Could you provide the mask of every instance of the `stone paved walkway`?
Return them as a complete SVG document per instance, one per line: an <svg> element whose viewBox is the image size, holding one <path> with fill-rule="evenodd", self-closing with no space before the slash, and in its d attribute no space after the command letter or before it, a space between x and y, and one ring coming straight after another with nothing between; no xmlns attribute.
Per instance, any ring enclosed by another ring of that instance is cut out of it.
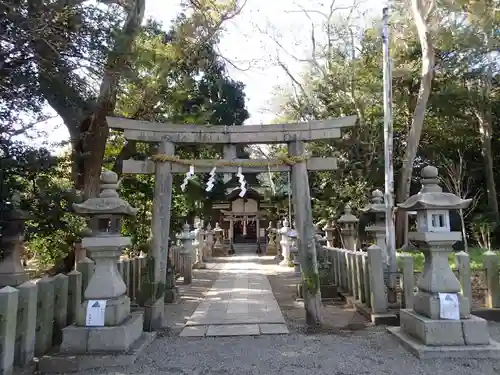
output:
<svg viewBox="0 0 500 375"><path fill-rule="evenodd" d="M185 337L224 336L236 336L270 334L287 334L288 330L279 306L275 298L268 280L260 263L260 258L254 255L241 255L228 258L227 262L219 264L220 271L219 276L213 286L187 322L180 336Z"/></svg>

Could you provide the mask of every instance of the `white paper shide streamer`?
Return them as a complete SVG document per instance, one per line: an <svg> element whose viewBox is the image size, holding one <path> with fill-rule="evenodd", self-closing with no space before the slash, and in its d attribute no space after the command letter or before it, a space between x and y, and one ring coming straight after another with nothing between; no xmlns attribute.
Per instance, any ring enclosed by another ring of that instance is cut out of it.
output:
<svg viewBox="0 0 500 375"><path fill-rule="evenodd" d="M242 173L242 168L240 167L238 167L237 176L239 180L240 186L241 191L240 191L239 195L242 199L245 195L247 190L246 187L246 183L244 175Z"/></svg>
<svg viewBox="0 0 500 375"><path fill-rule="evenodd" d="M186 189L189 180L193 175L194 177L194 167L192 164L189 168L189 170L186 174L183 182L181 186L181 190L184 192Z"/></svg>
<svg viewBox="0 0 500 375"><path fill-rule="evenodd" d="M215 183L215 177L216 167L213 167L213 168L209 174L210 176L208 182L207 180L207 185L205 190L206 192L210 192L213 188Z"/></svg>

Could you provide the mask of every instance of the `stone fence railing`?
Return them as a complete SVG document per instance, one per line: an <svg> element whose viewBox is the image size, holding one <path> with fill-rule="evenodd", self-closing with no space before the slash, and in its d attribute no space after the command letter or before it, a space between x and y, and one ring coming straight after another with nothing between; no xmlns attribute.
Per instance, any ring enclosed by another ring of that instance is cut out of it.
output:
<svg viewBox="0 0 500 375"><path fill-rule="evenodd" d="M416 282L421 272L415 272L412 254L398 253L398 269L395 275L389 274L383 261L383 252L380 247L373 245L365 251L354 251L343 249L327 247L320 247L317 254L324 262L319 265L331 275L330 278L337 287L339 293L345 297L346 301L377 324L397 324L398 318L398 310L402 308L410 310L413 306L413 298ZM486 252L483 256L483 268L471 270L469 254L462 251L455 253L455 261L456 267L454 271L461 284L463 295L471 300L472 313L487 318L498 320L498 314L500 303L499 255L492 252ZM391 277L395 279L396 287L396 300L392 300L388 294L387 281Z"/></svg>
<svg viewBox="0 0 500 375"><path fill-rule="evenodd" d="M75 322L77 312L83 302L83 294L94 271L94 263L90 258L85 258L77 264L76 269L67 274L58 274L53 277L45 277L25 282L15 287L8 286L0 289L0 373L11 373L14 367L22 367L29 364L36 357L42 356L61 343L62 335L62 329ZM141 256L130 259L122 259L117 263L118 269L127 287L127 294L134 304L141 286L141 273L146 264L146 256Z"/></svg>

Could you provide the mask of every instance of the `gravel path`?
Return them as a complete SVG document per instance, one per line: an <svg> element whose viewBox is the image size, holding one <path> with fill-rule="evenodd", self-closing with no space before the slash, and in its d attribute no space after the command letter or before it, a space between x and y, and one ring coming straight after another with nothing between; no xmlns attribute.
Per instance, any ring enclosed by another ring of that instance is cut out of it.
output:
<svg viewBox="0 0 500 375"><path fill-rule="evenodd" d="M332 307L328 310L330 325L337 326L337 330L325 330L331 334L304 335L299 328L303 322L303 308L291 299L294 287L293 274L280 272L269 265L266 273L292 333L288 335L279 336L196 338L185 338L177 336L183 321L190 315L217 277L217 271L213 270L196 271L194 284L188 287L183 287L183 303L170 307L170 330L160 334L156 341L151 344L132 366L87 371L80 374L147 375L155 374L216 375L295 375L360 375L365 374L388 375L429 375L488 375L500 374L500 360L483 360L449 359L420 361L398 345L397 341L380 327L363 326L361 330L346 332L341 328L354 318L353 314L338 307ZM490 323L491 337L500 342L500 323ZM334 319L330 319L333 313L338 314Z"/></svg>
<svg viewBox="0 0 500 375"><path fill-rule="evenodd" d="M308 375L349 375L372 374L386 375L447 374L459 375L500 374L500 362L487 360L456 360L420 361L406 352L395 340L380 328L370 329L346 335L322 335L308 336L300 334L292 334L284 336L273 336L191 339L175 337L164 337L156 340L133 366L89 372L85 374L145 374L228 375L291 375L295 374Z"/></svg>

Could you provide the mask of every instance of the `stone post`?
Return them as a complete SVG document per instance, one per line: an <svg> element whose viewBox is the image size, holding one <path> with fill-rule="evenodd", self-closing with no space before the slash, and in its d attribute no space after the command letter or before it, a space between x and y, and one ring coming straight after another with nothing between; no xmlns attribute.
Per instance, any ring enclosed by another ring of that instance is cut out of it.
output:
<svg viewBox="0 0 500 375"><path fill-rule="evenodd" d="M420 357L438 351L440 357L449 356L455 357L464 355L485 358L484 354L497 358L500 353L499 344L490 342L487 320L470 315L470 300L461 293L461 284L451 269L448 259L449 254L453 252L452 245L461 240L461 231L451 231L449 212L453 210L465 209L470 205L471 199L464 200L451 193L444 193L439 185L438 169L430 165L421 170L421 189L419 193L410 197L404 202L398 205L402 211L417 211L417 231L408 233L408 238L414 248L423 252L425 259L424 271L417 283L418 290L413 299L413 309L400 309L400 328L389 328L406 346ZM498 275L496 267L493 274Z"/></svg>
<svg viewBox="0 0 500 375"><path fill-rule="evenodd" d="M196 223L195 231L194 229L193 234L194 238L193 243L193 247L195 254L195 261L194 268L201 269L205 269L206 266L203 260L204 236L204 232L202 228L202 224L201 220Z"/></svg>
<svg viewBox="0 0 500 375"><path fill-rule="evenodd" d="M76 270L72 270L68 275L68 316L67 325L75 324L77 312L80 306L82 299L82 273Z"/></svg>
<svg viewBox="0 0 500 375"><path fill-rule="evenodd" d="M356 251L357 229L357 224L359 220L352 214L352 210L350 206L346 205L345 209L345 213L336 221L340 224L341 228L341 232L343 239L344 247L349 250Z"/></svg>
<svg viewBox="0 0 500 375"><path fill-rule="evenodd" d="M19 366L24 366L30 363L34 357L35 345L35 339L37 326L36 313L37 315L38 292L37 284L32 281L28 281L18 286L17 290L19 291L19 299L17 315L16 334L16 347L14 363Z"/></svg>
<svg viewBox="0 0 500 375"><path fill-rule="evenodd" d="M190 227L187 222L183 227L183 231L180 236L176 237L182 242L181 255L183 258L183 266L182 270L184 282L185 286L192 283L192 247L194 236L190 231Z"/></svg>
<svg viewBox="0 0 500 375"><path fill-rule="evenodd" d="M414 276L413 257L408 254L400 254L399 257L401 264L401 269L403 276L403 307L410 310L413 306L414 280Z"/></svg>
<svg viewBox="0 0 500 375"><path fill-rule="evenodd" d="M383 193L377 189L372 192L372 198L370 204L360 210L363 212L369 217L371 224L364 229L375 240L375 244L382 249L383 253L384 264L388 264L388 256L386 247L386 243L385 212L385 205L383 199Z"/></svg>
<svg viewBox="0 0 500 375"><path fill-rule="evenodd" d="M61 352L70 353L98 353L103 351L112 352L127 352L141 336L143 327L143 313L131 313L130 307L131 303L130 298L126 295L127 289L122 277L117 268L117 262L124 248L131 246L131 239L121 235L121 222L124 216L135 217L137 210L119 197L117 190L119 186L117 173L109 171L103 171L101 175L101 191L98 197L91 198L80 204L72 205L76 214L89 217L92 236L83 238L82 246L88 250L95 261L95 270L84 292L84 301L77 312L75 324L64 328L62 342L60 348ZM103 311L103 320L97 315L91 312L96 311Z"/></svg>
<svg viewBox="0 0 500 375"><path fill-rule="evenodd" d="M289 260L290 262L289 245L289 240L288 233L290 229L289 224L287 219L283 219L283 227L279 230L281 235L281 241L280 243L282 251L282 255L283 259L282 260L279 264L281 266L288 266Z"/></svg>
<svg viewBox="0 0 500 375"><path fill-rule="evenodd" d="M335 229L336 229L334 224L332 221L328 221L326 225L323 229L325 233L327 242L327 247L334 247L334 237Z"/></svg>
<svg viewBox="0 0 500 375"><path fill-rule="evenodd" d="M384 274L382 264L383 266L383 253L381 248L375 245L371 245L367 250L370 280L370 298L372 313L377 314L386 313L388 309L387 297L385 291Z"/></svg>
<svg viewBox="0 0 500 375"><path fill-rule="evenodd" d="M13 373L13 369L16 343L16 327L19 293L17 289L9 286L0 289L0 370L0 374L7 374L9 375Z"/></svg>
<svg viewBox="0 0 500 375"><path fill-rule="evenodd" d="M371 298L370 277L369 266L368 255L365 253L363 253L362 256L363 281L364 287L364 294L365 292L364 303L365 303L367 307L371 308Z"/></svg>
<svg viewBox="0 0 500 375"><path fill-rule="evenodd" d="M487 292L486 297L486 303L488 308L500 308L500 289L498 269L499 261L498 255L490 250L487 250L483 255L483 264L485 269L486 275Z"/></svg>
<svg viewBox="0 0 500 375"><path fill-rule="evenodd" d="M208 223L206 230L206 259L208 260L212 260L212 249L214 245L214 231L213 231L210 223Z"/></svg>
<svg viewBox="0 0 500 375"><path fill-rule="evenodd" d="M19 209L20 201L20 196L16 191L8 202L1 202L0 211L0 288L6 286L16 286L28 280L28 276L24 270L21 259L21 253L24 237L24 221L28 218L26 213Z"/></svg>
<svg viewBox="0 0 500 375"><path fill-rule="evenodd" d="M53 279L48 277L43 278L38 280L37 283L38 290L37 299L36 324L37 326L35 338L35 356L39 357L47 353L52 347L53 328L54 316L54 303L55 295Z"/></svg>
<svg viewBox="0 0 500 375"><path fill-rule="evenodd" d="M363 252L356 252L355 255L356 276L357 278L357 298L360 302L364 303L366 302L365 295L365 291L364 276L363 272L364 272L362 263L364 254Z"/></svg>
<svg viewBox="0 0 500 375"><path fill-rule="evenodd" d="M176 286L175 267L173 261L174 254L172 250L174 246L172 240L169 243L169 250L167 262L166 287L164 301L166 303L177 303L180 297L179 293L179 289L177 285ZM139 264L142 262L142 259L138 258Z"/></svg>
<svg viewBox="0 0 500 375"><path fill-rule="evenodd" d="M470 259L469 255L465 251L461 251L455 254L456 258L456 262L458 270L460 285L461 283L461 291L463 296L469 298L469 301L472 301L472 289L471 280Z"/></svg>
<svg viewBox="0 0 500 375"><path fill-rule="evenodd" d="M214 229L215 243L213 249L214 256L218 257L224 255L224 247L222 241L222 234L223 230L220 227L219 223L217 222L215 227Z"/></svg>
<svg viewBox="0 0 500 375"><path fill-rule="evenodd" d="M84 259L77 264L77 271L81 273L82 275L82 290L81 295L83 295L89 283L91 278L94 273L95 267L94 261L93 261L87 257L84 258ZM122 265L123 267L123 262Z"/></svg>

